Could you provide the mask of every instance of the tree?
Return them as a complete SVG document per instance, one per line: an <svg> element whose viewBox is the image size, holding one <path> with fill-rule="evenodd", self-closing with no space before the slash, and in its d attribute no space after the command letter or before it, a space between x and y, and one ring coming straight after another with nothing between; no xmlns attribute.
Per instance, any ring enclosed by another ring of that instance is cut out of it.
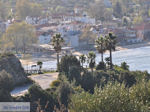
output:
<svg viewBox="0 0 150 112"><path fill-rule="evenodd" d="M66 55L61 58L61 63L60 61L59 67L60 71L66 73L64 74L68 76L66 77L68 77L69 72L72 66L73 67L78 67L79 70L80 68L80 61L75 57L77 56L70 55Z"/></svg>
<svg viewBox="0 0 150 112"><path fill-rule="evenodd" d="M106 43L105 39L106 40L103 36L101 36L95 41L96 45L96 48L99 54L100 52L101 56L101 62L105 61L103 59L103 55L106 50L105 41Z"/></svg>
<svg viewBox="0 0 150 112"><path fill-rule="evenodd" d="M116 35L115 37L112 33L108 33L110 34L106 35L105 39L106 37L106 46L107 50L109 50L110 55L109 60L110 58L110 69L114 68L113 67L112 58L112 51L115 50L116 44L116 39L115 41L116 37Z"/></svg>
<svg viewBox="0 0 150 112"><path fill-rule="evenodd" d="M82 62L82 68L83 66L83 65L86 61L86 56L84 54L79 57L81 64Z"/></svg>
<svg viewBox="0 0 150 112"><path fill-rule="evenodd" d="M70 101L70 96L73 92L73 90L71 86L70 85L70 84L63 82L60 86L57 91L59 99L60 99L61 103L62 104L64 104L67 108Z"/></svg>
<svg viewBox="0 0 150 112"><path fill-rule="evenodd" d="M81 72L80 68L76 66L71 66L73 67L70 67L68 78L70 82L75 80L75 84L78 85L80 82L81 76Z"/></svg>
<svg viewBox="0 0 150 112"><path fill-rule="evenodd" d="M57 34L54 36L53 37L51 41L55 51L56 51L57 55L57 68L58 70L59 62L59 54L61 51L62 47L64 43L64 40L61 36L61 34Z"/></svg>
<svg viewBox="0 0 150 112"><path fill-rule="evenodd" d="M15 49L15 50L17 54L19 50L22 50L24 54L25 53L26 53L27 46L28 47L32 45L32 44L37 42L37 40L34 27L33 26L28 24L24 22L20 22L22 23L15 23L9 26L2 38L1 41L2 47L3 45L3 50L7 50L6 51L9 49Z"/></svg>
<svg viewBox="0 0 150 112"><path fill-rule="evenodd" d="M39 61L38 60L37 64L39 67L39 73L41 73L41 69L42 69L43 62Z"/></svg>
<svg viewBox="0 0 150 112"><path fill-rule="evenodd" d="M126 62L122 62L124 63L121 63L121 68L125 70L129 70L129 64L128 66Z"/></svg>
<svg viewBox="0 0 150 112"><path fill-rule="evenodd" d="M95 62L96 54L93 52L89 52L87 58L88 56L89 66L91 69L91 70L93 74L93 69L95 66Z"/></svg>
<svg viewBox="0 0 150 112"><path fill-rule="evenodd" d="M42 8L39 4L30 2L29 0L18 0L16 4L16 13L19 19L25 20L27 16L35 17L40 16L41 16L42 10Z"/></svg>

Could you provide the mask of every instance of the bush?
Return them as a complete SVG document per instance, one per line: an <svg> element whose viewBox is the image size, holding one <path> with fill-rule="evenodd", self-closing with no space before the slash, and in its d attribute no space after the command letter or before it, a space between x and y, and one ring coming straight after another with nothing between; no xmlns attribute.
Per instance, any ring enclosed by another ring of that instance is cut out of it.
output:
<svg viewBox="0 0 150 112"><path fill-rule="evenodd" d="M86 91L88 91L92 93L94 92L94 88L95 84L94 78L91 72L84 72L83 76L82 74L81 83L81 87Z"/></svg>
<svg viewBox="0 0 150 112"><path fill-rule="evenodd" d="M68 74L70 69L72 66L76 66L76 67L80 68L80 62L76 57L71 55L72 56L65 55L67 56L63 56L61 59L59 66L59 71L64 72L66 73L64 74Z"/></svg>
<svg viewBox="0 0 150 112"><path fill-rule="evenodd" d="M126 62L122 62L124 63L121 63L121 68L125 70L129 70L129 67Z"/></svg>
<svg viewBox="0 0 150 112"><path fill-rule="evenodd" d="M62 83L58 89L57 92L59 100L61 103L62 104L64 104L67 108L70 101L70 96L73 92L73 90L71 86L67 83Z"/></svg>
<svg viewBox="0 0 150 112"><path fill-rule="evenodd" d="M95 84L99 87L103 87L106 83L107 84L108 81L110 81L110 74L109 76L106 72L102 71L95 71L94 74L94 80Z"/></svg>
<svg viewBox="0 0 150 112"><path fill-rule="evenodd" d="M0 88L4 90L7 90L9 92L12 90L14 85L12 77L9 75L11 74L9 74L5 71L4 70L0 72Z"/></svg>
<svg viewBox="0 0 150 112"><path fill-rule="evenodd" d="M141 102L136 99L132 100L130 99L130 95L131 95L127 88L126 89L124 84L120 85L119 83L112 84L114 83L110 83L102 89L98 88L95 88L95 90L94 94L90 94L87 92L81 92L83 93L73 95L72 99L71 97L70 111L73 112L149 112L149 108Z"/></svg>
<svg viewBox="0 0 150 112"><path fill-rule="evenodd" d="M147 82L144 80L139 83L130 88L130 99L133 101L135 101L135 99L140 102L144 103L144 105L148 105L150 108L150 81Z"/></svg>
<svg viewBox="0 0 150 112"><path fill-rule="evenodd" d="M50 85L50 87L54 88L52 87L56 88L54 87L60 87L58 86L62 83L61 82L60 80L57 80L53 81Z"/></svg>
<svg viewBox="0 0 150 112"><path fill-rule="evenodd" d="M81 77L81 72L79 67L73 66L72 66L69 71L68 77L69 81L71 81L75 80L76 81L76 85L78 85L80 83Z"/></svg>
<svg viewBox="0 0 150 112"><path fill-rule="evenodd" d="M135 77L131 72L125 71L124 72L122 71L119 76L119 79L120 83L125 83L126 87L131 87L134 83L135 85L136 81Z"/></svg>
<svg viewBox="0 0 150 112"><path fill-rule="evenodd" d="M44 109L46 104L48 107L48 110L51 111L53 111L54 106L57 105L56 99L50 94L46 91L45 91L38 85L34 84L29 88L28 92L29 90L29 96L28 94L30 101L28 101L34 104L38 104L34 102L36 102L40 100L42 101L40 101L41 105L41 108ZM48 105L47 104L47 102L49 102ZM33 107L30 108L33 109Z"/></svg>
<svg viewBox="0 0 150 112"><path fill-rule="evenodd" d="M106 68L106 64L103 62L99 62L99 63L96 68L96 70L105 70Z"/></svg>
<svg viewBox="0 0 150 112"><path fill-rule="evenodd" d="M8 91L1 88L0 89L0 102L11 102L12 101L12 97L11 96L9 91L8 93Z"/></svg>

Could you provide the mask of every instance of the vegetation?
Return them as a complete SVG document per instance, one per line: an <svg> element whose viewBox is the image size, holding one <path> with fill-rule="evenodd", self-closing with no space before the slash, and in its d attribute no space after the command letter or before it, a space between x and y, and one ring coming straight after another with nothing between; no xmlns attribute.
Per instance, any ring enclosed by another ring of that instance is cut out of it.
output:
<svg viewBox="0 0 150 112"><path fill-rule="evenodd" d="M5 102L12 101L12 96L11 98L10 92L13 88L13 86L14 86L12 77L9 75L11 74L9 74L5 71L4 70L0 72L0 102Z"/></svg>
<svg viewBox="0 0 150 112"><path fill-rule="evenodd" d="M59 66L59 54L61 51L62 47L64 43L64 39L62 38L60 34L56 34L55 37L54 35L51 41L55 51L56 51L57 55L57 66ZM57 69L58 69L58 68L57 67Z"/></svg>
<svg viewBox="0 0 150 112"><path fill-rule="evenodd" d="M82 68L83 66L86 61L86 56L84 54L79 57L80 61L80 63L82 64Z"/></svg>
<svg viewBox="0 0 150 112"><path fill-rule="evenodd" d="M10 51L15 50L17 54L20 50L22 53L26 53L27 46L28 47L32 45L32 44L37 42L37 39L35 35L35 31L33 27L30 25L24 22L20 22L22 23L16 23L8 27L8 30L7 28L6 32L1 39L1 46L4 46L1 48L5 51Z"/></svg>
<svg viewBox="0 0 150 112"><path fill-rule="evenodd" d="M116 37L117 36L115 36L111 33L109 33L106 37L106 49L109 50L110 55L109 60L110 58L110 69L114 68L113 67L112 58L112 51L115 50L116 44L116 39L115 41Z"/></svg>
<svg viewBox="0 0 150 112"><path fill-rule="evenodd" d="M104 52L105 54L106 48L106 39L102 36L101 36L96 40L95 44L96 42L96 48L99 54L100 52L101 56L101 62L103 62L104 61L103 56Z"/></svg>
<svg viewBox="0 0 150 112"><path fill-rule="evenodd" d="M41 73L41 69L42 69L43 62L39 61L37 63L38 67L39 65L39 69L38 73Z"/></svg>
<svg viewBox="0 0 150 112"><path fill-rule="evenodd" d="M96 54L93 52L89 52L87 57L88 57L89 68L91 68L92 73L93 71L94 66L95 68L95 62Z"/></svg>
<svg viewBox="0 0 150 112"><path fill-rule="evenodd" d="M30 0L17 0L16 7L16 13L17 17L23 20L25 20L27 16L34 17L38 17L42 15L42 9L41 5L36 3L30 2L28 1Z"/></svg>

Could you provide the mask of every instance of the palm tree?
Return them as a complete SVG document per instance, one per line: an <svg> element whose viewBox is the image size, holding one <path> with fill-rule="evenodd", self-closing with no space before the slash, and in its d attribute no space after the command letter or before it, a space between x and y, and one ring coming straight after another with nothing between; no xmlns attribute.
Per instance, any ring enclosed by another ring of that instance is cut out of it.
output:
<svg viewBox="0 0 150 112"><path fill-rule="evenodd" d="M95 66L95 62L96 54L93 52L89 52L88 55L89 66L91 69L91 70L93 74L93 69Z"/></svg>
<svg viewBox="0 0 150 112"><path fill-rule="evenodd" d="M96 45L96 48L99 54L100 52L101 56L101 62L104 62L103 55L106 50L105 41L107 40L102 36L101 36L95 41Z"/></svg>
<svg viewBox="0 0 150 112"><path fill-rule="evenodd" d="M116 36L115 36L111 33L109 33L109 34L105 36L106 40L105 45L106 43L107 50L109 50L110 56L109 55L110 61L110 69L114 68L113 67L112 58L112 51L115 51L116 43Z"/></svg>
<svg viewBox="0 0 150 112"><path fill-rule="evenodd" d="M42 69L43 62L39 61L38 60L37 64L39 67L39 73L41 73L41 69Z"/></svg>
<svg viewBox="0 0 150 112"><path fill-rule="evenodd" d="M57 68L58 70L59 62L59 54L61 51L62 47L64 43L64 40L61 36L61 34L57 34L54 36L53 37L51 41L54 48L57 54Z"/></svg>
<svg viewBox="0 0 150 112"><path fill-rule="evenodd" d="M84 54L79 57L81 64L82 62L82 68L83 66L83 65L86 61L86 56Z"/></svg>

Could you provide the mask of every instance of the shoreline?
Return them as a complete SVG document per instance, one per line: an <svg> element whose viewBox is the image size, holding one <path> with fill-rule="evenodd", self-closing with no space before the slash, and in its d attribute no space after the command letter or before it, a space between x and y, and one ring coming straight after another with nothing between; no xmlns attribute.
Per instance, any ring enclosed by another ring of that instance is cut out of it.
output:
<svg viewBox="0 0 150 112"><path fill-rule="evenodd" d="M139 48L143 47L150 46L150 42L144 42L140 43L134 44L122 46L117 46L116 50L118 51L132 49Z"/></svg>
<svg viewBox="0 0 150 112"><path fill-rule="evenodd" d="M32 59L20 59L20 61L23 66L26 65L34 65L38 62L37 61L47 62L45 61L53 61L57 59L53 58L34 58L36 59L30 58ZM132 45L118 46L116 47L116 51L121 51L125 50L138 48L143 47L150 46L150 42L141 42L143 43L131 44ZM76 56L79 56L83 54L86 54L90 51L74 51L72 54Z"/></svg>

